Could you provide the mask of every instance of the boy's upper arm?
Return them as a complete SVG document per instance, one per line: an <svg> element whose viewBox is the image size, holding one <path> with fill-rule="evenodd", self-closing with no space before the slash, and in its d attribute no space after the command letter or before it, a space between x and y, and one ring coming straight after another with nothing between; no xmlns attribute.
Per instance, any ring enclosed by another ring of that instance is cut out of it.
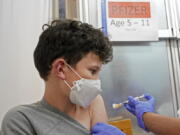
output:
<svg viewBox="0 0 180 135"><path fill-rule="evenodd" d="M91 107L91 118L92 116L91 121L92 119L91 124L91 126L95 125L98 121L99 122L107 123L108 119L104 103L103 99L101 95L98 95L94 101L92 102Z"/></svg>
<svg viewBox="0 0 180 135"><path fill-rule="evenodd" d="M31 126L28 120L23 113L17 110L17 109L13 109L9 111L5 116L2 122L2 124L0 134L3 135L33 135L33 131Z"/></svg>

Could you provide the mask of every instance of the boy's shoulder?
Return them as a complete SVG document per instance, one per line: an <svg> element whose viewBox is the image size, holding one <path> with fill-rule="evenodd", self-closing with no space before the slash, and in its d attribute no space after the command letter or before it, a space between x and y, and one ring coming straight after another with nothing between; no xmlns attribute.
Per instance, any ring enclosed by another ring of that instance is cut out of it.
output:
<svg viewBox="0 0 180 135"><path fill-rule="evenodd" d="M13 117L17 116L16 117L20 115L22 115L27 112L30 111L37 109L35 108L40 108L39 102L35 102L37 103L23 105L19 105L12 108L6 113L5 118L11 118L11 116L15 116Z"/></svg>
<svg viewBox="0 0 180 135"><path fill-rule="evenodd" d="M2 122L1 129L1 133L2 135L7 134L11 134L11 131L14 132L12 131L17 132L13 134L22 134L19 132L23 132L31 134L33 132L32 127L32 125L31 125L27 116L26 113L29 112L33 111L34 109L37 105L38 104L31 104L27 105L21 105L14 107L7 112L4 117Z"/></svg>

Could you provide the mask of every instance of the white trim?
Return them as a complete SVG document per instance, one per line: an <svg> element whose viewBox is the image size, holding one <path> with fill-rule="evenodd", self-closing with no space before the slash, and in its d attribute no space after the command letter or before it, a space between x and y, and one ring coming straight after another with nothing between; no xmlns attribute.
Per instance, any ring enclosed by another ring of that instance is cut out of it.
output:
<svg viewBox="0 0 180 135"><path fill-rule="evenodd" d="M178 40L178 44L179 56L180 54L180 40Z"/></svg>
<svg viewBox="0 0 180 135"><path fill-rule="evenodd" d="M172 54L171 47L170 43L171 44L169 40L168 39L167 43L166 47L167 45L167 50L169 65L169 69L170 79L172 90L172 94L173 98L172 96L173 102L173 112L175 117L177 117L177 112L178 106L176 92L175 81L174 76L173 63Z"/></svg>
<svg viewBox="0 0 180 135"><path fill-rule="evenodd" d="M49 8L48 14L49 12L48 16L49 18L48 19L49 23L53 20L52 16L53 18L53 11L52 13L53 7L53 1L52 0L48 0Z"/></svg>
<svg viewBox="0 0 180 135"><path fill-rule="evenodd" d="M174 32L177 34L174 36L178 37L179 32L178 19L178 11L177 4L177 0L173 0L171 1L172 3L172 7L173 13L172 14L172 18L174 25Z"/></svg>
<svg viewBox="0 0 180 135"><path fill-rule="evenodd" d="M170 0L165 0L164 3L165 1L165 6L167 18L168 29L170 33L170 37L173 37L173 32L172 27L173 29L170 15L172 13L170 11L171 7L169 1Z"/></svg>
<svg viewBox="0 0 180 135"><path fill-rule="evenodd" d="M180 0L176 0L175 4L176 8L177 16L177 38L180 39Z"/></svg>
<svg viewBox="0 0 180 135"><path fill-rule="evenodd" d="M177 111L180 107L180 65L178 53L178 48L177 41L172 41L172 55L174 62L173 61L174 66L173 64L174 69L174 73L175 83L176 89L177 95L176 93L178 104L178 106Z"/></svg>
<svg viewBox="0 0 180 135"><path fill-rule="evenodd" d="M88 0L83 0L83 5L82 6L84 7L83 10L84 8L83 12L84 10L83 14L84 12L83 17L83 22L88 23L89 23L89 7L90 9L89 5Z"/></svg>
<svg viewBox="0 0 180 135"><path fill-rule="evenodd" d="M82 21L83 23L83 0L77 0L77 8L78 10L77 9L78 12L79 17L78 15L79 18L79 21Z"/></svg>
<svg viewBox="0 0 180 135"><path fill-rule="evenodd" d="M173 37L177 37L177 33L176 24L176 15L175 8L176 6L174 4L174 0L170 0L169 2L170 6L170 14L172 26L171 26L173 30L172 32L173 36Z"/></svg>
<svg viewBox="0 0 180 135"><path fill-rule="evenodd" d="M102 21L101 16L101 0L97 0L97 15L98 13L97 18L98 16L97 20L98 22L96 23L98 23L97 27L100 28L102 28L102 23L101 19Z"/></svg>
<svg viewBox="0 0 180 135"><path fill-rule="evenodd" d="M173 42L172 52L174 57L173 58L174 62L174 66L175 78L176 89L177 93L178 105L179 105L178 108L179 110L180 106L180 63L179 59L180 61L179 57L178 46L178 42L176 41Z"/></svg>
<svg viewBox="0 0 180 135"><path fill-rule="evenodd" d="M169 29L165 29L163 30L159 30L158 32L159 38L173 38L172 31Z"/></svg>

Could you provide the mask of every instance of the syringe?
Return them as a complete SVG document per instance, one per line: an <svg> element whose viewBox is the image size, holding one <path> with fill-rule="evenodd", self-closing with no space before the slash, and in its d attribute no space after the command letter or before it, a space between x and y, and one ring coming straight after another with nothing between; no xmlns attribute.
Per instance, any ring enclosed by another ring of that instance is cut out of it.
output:
<svg viewBox="0 0 180 135"><path fill-rule="evenodd" d="M124 103L125 104L128 103L128 100L125 101L117 104L115 103L112 104L113 109L117 109L122 107ZM144 98L144 95L142 95L140 96L133 98L137 100Z"/></svg>

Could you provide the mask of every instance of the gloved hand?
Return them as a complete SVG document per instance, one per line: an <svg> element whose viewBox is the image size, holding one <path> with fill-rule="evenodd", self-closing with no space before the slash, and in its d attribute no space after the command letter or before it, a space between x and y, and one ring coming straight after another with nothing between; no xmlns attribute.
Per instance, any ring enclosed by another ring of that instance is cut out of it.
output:
<svg viewBox="0 0 180 135"><path fill-rule="evenodd" d="M122 132L122 131L115 127L114 126L103 123L98 123L92 127L91 132L92 135L126 135L126 134Z"/></svg>
<svg viewBox="0 0 180 135"><path fill-rule="evenodd" d="M125 108L130 112L136 116L138 123L139 126L145 130L148 131L148 130L145 126L143 119L143 114L146 112L154 112L155 99L150 95L148 94L144 94L144 98L148 101L140 101L136 99L135 99L131 96L128 97L128 103L123 105L125 106Z"/></svg>

